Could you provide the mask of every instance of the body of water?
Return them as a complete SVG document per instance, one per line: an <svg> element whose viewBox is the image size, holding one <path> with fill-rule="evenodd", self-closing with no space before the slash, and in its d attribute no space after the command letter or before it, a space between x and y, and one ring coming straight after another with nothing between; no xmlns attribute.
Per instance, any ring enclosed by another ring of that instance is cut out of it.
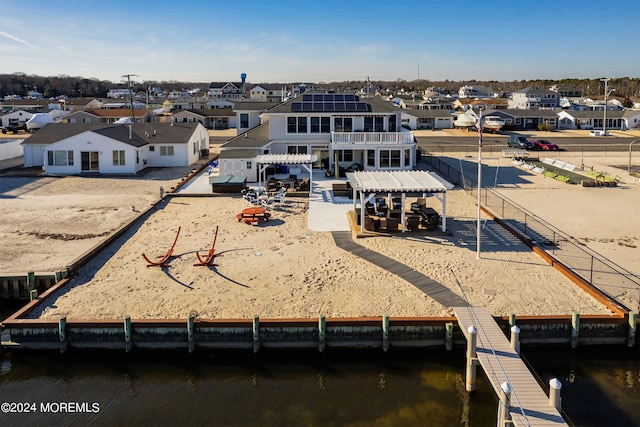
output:
<svg viewBox="0 0 640 427"><path fill-rule="evenodd" d="M74 352L64 355L56 353L6 353L2 362L0 380L0 400L31 406L22 413L0 413L0 426L61 425L113 425L158 426L191 425L240 426L495 426L497 399L488 381L479 369L477 392L469 396L464 389L464 350L459 348L451 352L439 349L424 351L293 353L204 353L189 355L174 353L110 353ZM640 363L637 349L607 347L527 351L525 355L545 384L554 376L562 381L563 406L575 426L640 426Z"/></svg>

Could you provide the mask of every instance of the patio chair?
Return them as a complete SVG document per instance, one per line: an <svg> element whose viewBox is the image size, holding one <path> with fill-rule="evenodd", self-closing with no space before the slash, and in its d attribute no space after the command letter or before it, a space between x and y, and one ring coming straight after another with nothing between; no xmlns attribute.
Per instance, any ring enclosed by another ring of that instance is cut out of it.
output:
<svg viewBox="0 0 640 427"><path fill-rule="evenodd" d="M284 203L286 196L286 191L283 193L276 193L272 198L272 200L274 204L276 203L279 205L277 206L282 206Z"/></svg>

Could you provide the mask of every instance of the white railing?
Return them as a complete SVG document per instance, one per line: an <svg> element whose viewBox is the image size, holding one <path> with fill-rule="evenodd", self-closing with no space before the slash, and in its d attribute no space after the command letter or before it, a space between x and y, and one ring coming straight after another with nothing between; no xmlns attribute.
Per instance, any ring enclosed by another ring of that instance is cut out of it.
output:
<svg viewBox="0 0 640 427"><path fill-rule="evenodd" d="M332 132L332 136L331 140L332 144L341 145L350 145L352 144L360 145L391 144L405 144L414 142L414 136L412 132Z"/></svg>

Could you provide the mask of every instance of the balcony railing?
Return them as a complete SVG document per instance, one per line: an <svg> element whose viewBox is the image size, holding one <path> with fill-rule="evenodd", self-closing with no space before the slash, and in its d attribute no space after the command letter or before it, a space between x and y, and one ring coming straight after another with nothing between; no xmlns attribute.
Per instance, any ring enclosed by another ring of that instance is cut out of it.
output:
<svg viewBox="0 0 640 427"><path fill-rule="evenodd" d="M405 144L414 142L414 136L412 132L332 132L332 136L331 143L337 145L369 145L392 144Z"/></svg>

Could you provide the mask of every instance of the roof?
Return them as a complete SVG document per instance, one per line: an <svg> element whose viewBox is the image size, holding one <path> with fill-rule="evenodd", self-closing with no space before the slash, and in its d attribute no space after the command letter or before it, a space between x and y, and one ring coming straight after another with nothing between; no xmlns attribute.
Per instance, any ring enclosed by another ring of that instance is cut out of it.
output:
<svg viewBox="0 0 640 427"><path fill-rule="evenodd" d="M235 111L265 111L269 109L274 107L274 102L243 100L232 100L233 108L231 108Z"/></svg>
<svg viewBox="0 0 640 427"><path fill-rule="evenodd" d="M192 109L176 110L174 113L176 116L181 113L189 113L203 117L228 117L235 116L235 114L231 108L215 108L211 109Z"/></svg>
<svg viewBox="0 0 640 427"><path fill-rule="evenodd" d="M127 116L131 116L132 112L131 108L120 108L116 109L88 109L84 111L95 115L101 117L106 118L111 117L111 118ZM144 109L134 109L134 113L136 117L142 117L148 114L150 110Z"/></svg>
<svg viewBox="0 0 640 427"><path fill-rule="evenodd" d="M258 155L261 150L254 148L248 149L234 149L223 151L221 151L218 157L220 159L254 159Z"/></svg>
<svg viewBox="0 0 640 427"><path fill-rule="evenodd" d="M262 155L258 155L256 158L256 163L267 164L309 164L313 163L318 160L316 155L308 154L266 154Z"/></svg>
<svg viewBox="0 0 640 427"><path fill-rule="evenodd" d="M269 124L265 123L257 126L244 133L233 138L221 146L221 151L228 149L239 149L255 148L253 149L261 148L270 143L269 134Z"/></svg>
<svg viewBox="0 0 640 427"><path fill-rule="evenodd" d="M48 145L88 131L103 135L115 140L137 147L143 146L150 143L159 144L166 144L187 143L199 123L179 123L175 125L155 123L141 123L131 124L132 138L129 138L129 125L119 124L83 124L51 123L39 130L28 138L24 140L23 145Z"/></svg>
<svg viewBox="0 0 640 427"><path fill-rule="evenodd" d="M451 112L447 109L407 109L403 111L403 115L409 115L414 117L423 118L451 118Z"/></svg>
<svg viewBox="0 0 640 427"><path fill-rule="evenodd" d="M575 118L584 119L590 119L594 118L599 119L603 118L604 112L601 110L562 110L557 113L562 112ZM607 117L611 119L625 117L633 116L634 114L626 114L626 111L618 110L607 110ZM635 114L640 114L640 112L636 111Z"/></svg>
<svg viewBox="0 0 640 427"><path fill-rule="evenodd" d="M353 115L353 114L388 113L392 112L405 111L405 110L395 105L390 101L385 100L378 98L374 98L360 97L358 103L364 103L370 105L369 111L347 111L346 113ZM269 114L278 114L303 113L306 115L310 113L310 111L293 111L293 103L302 103L305 95L312 95L317 94L310 92L291 99L272 107L268 111ZM320 112L343 115L346 111L315 111ZM234 109L235 110L239 109L237 103Z"/></svg>
<svg viewBox="0 0 640 427"><path fill-rule="evenodd" d="M550 94L557 95L557 93L545 88L535 87L529 87L513 92L516 93L523 93L532 95L533 94Z"/></svg>
<svg viewBox="0 0 640 427"><path fill-rule="evenodd" d="M346 174L351 186L355 189L364 192L414 192L443 193L450 189L454 189L453 185L436 174L426 171L359 171Z"/></svg>
<svg viewBox="0 0 640 427"><path fill-rule="evenodd" d="M519 109L515 109L490 109L483 112L483 116L490 115L494 115L502 117L508 116L516 118L518 117L523 118L530 118L532 117L537 118L541 117L546 118L557 118L557 114L562 110L540 109L535 110Z"/></svg>

